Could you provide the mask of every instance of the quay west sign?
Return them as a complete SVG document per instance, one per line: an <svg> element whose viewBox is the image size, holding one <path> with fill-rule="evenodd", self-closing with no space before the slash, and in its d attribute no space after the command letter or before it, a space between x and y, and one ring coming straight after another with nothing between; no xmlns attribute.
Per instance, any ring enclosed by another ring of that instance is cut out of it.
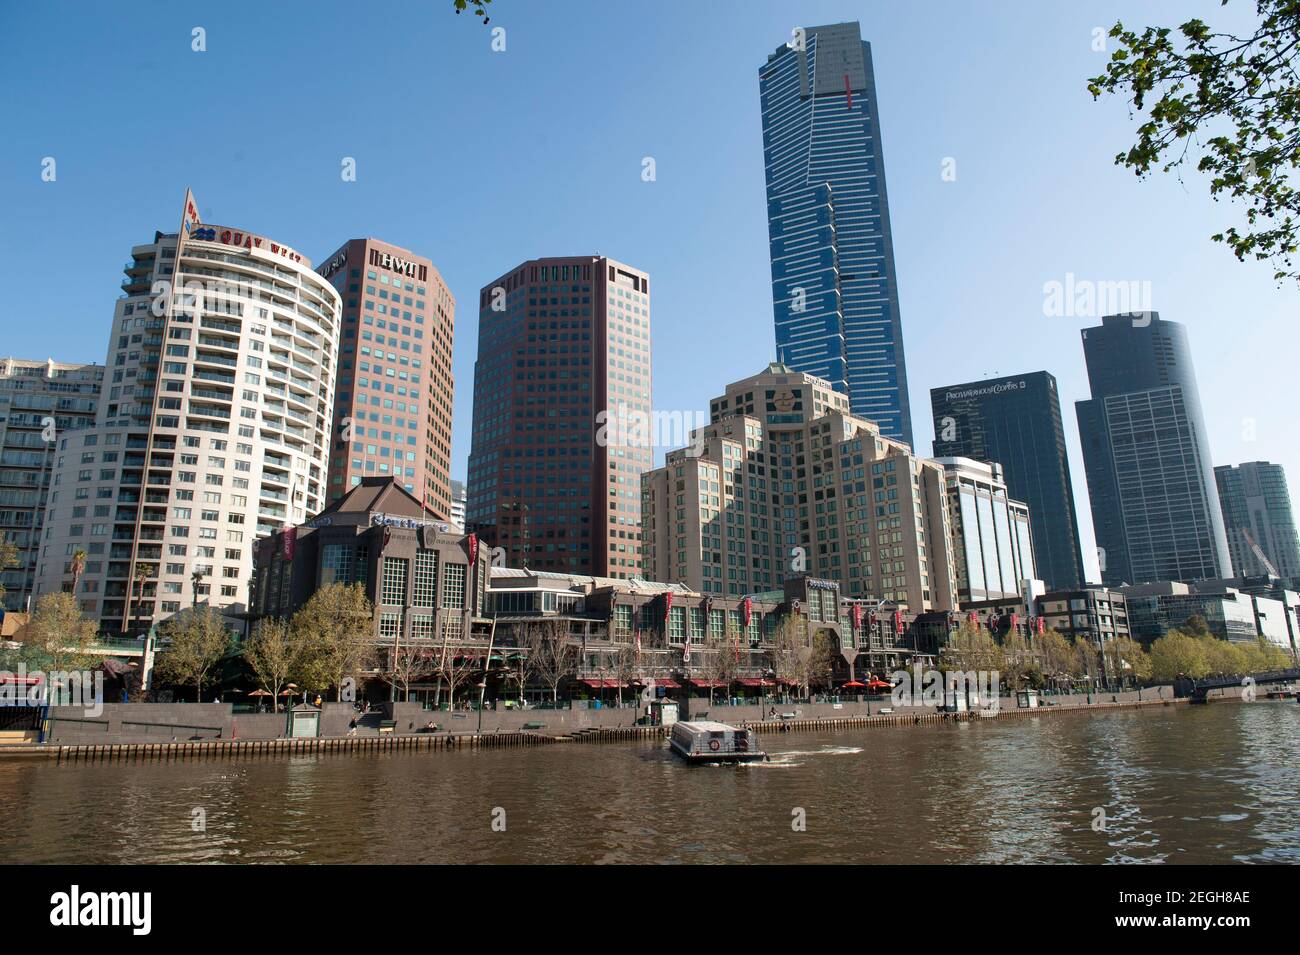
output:
<svg viewBox="0 0 1300 955"><path fill-rule="evenodd" d="M251 250L255 249L309 266L310 262L291 248L252 233L216 226L194 225L189 232L188 240L216 242Z"/></svg>
<svg viewBox="0 0 1300 955"><path fill-rule="evenodd" d="M422 281L427 281L427 266L403 259L385 252L371 248L369 260L370 265L386 269Z"/></svg>

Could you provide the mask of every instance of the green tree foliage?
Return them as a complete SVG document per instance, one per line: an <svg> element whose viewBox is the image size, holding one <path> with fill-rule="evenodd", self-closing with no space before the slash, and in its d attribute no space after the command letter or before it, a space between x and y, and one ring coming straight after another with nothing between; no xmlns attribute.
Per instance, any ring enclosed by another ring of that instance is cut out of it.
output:
<svg viewBox="0 0 1300 955"><path fill-rule="evenodd" d="M493 0L453 0L455 12L458 14L467 9L472 9L474 15L482 19L483 24L489 23L489 17L486 8Z"/></svg>
<svg viewBox="0 0 1300 955"><path fill-rule="evenodd" d="M340 700L345 679L356 675L374 664L373 607L361 584L334 583L318 590L294 615L290 623L295 638L304 647L303 684L314 689L335 688L335 699Z"/></svg>
<svg viewBox="0 0 1300 955"><path fill-rule="evenodd" d="M158 628L160 648L155 666L155 675L161 681L179 686L194 686L196 702L202 702L202 689L212 671L231 648L231 636L220 613L211 607L183 611L170 618Z"/></svg>
<svg viewBox="0 0 1300 955"><path fill-rule="evenodd" d="M243 645L241 654L249 666L260 688L271 695L273 712L278 712L278 701L281 693L290 682L303 682L304 668L308 661L308 648L300 633L283 620L267 618L259 621L249 640Z"/></svg>
<svg viewBox="0 0 1300 955"><path fill-rule="evenodd" d="M16 546L12 542L0 540L0 571L17 566L18 562L18 551ZM0 585L0 598L3 598L6 592L2 582Z"/></svg>
<svg viewBox="0 0 1300 955"><path fill-rule="evenodd" d="M1181 676L1199 679L1209 674L1211 665L1205 641L1173 629L1152 643L1149 651L1152 667L1152 675L1157 681L1170 682Z"/></svg>
<svg viewBox="0 0 1300 955"><path fill-rule="evenodd" d="M1297 53L1300 49L1300 0L1256 0L1257 26L1249 36L1217 32L1199 19L1189 19L1176 29L1149 26L1138 32L1117 22L1108 34L1120 43L1103 73L1087 82L1093 97L1117 93L1129 101L1131 111L1141 116L1136 143L1114 160L1144 178L1155 168L1167 173L1193 161L1198 172L1208 175L1211 197L1227 196L1246 204L1245 226L1240 230L1234 225L1213 236L1213 240L1227 244L1240 261L1249 258L1273 262L1275 280L1300 279L1292 259L1300 239L1300 193L1292 186L1300 160L1300 77L1297 73Z"/></svg>
<svg viewBox="0 0 1300 955"><path fill-rule="evenodd" d="M74 596L66 591L43 594L37 599L29 622L17 634L17 639L31 648L26 658L30 667L37 660L43 661L45 670L71 670L88 668L98 661L87 652L96 637L96 624L85 618Z"/></svg>

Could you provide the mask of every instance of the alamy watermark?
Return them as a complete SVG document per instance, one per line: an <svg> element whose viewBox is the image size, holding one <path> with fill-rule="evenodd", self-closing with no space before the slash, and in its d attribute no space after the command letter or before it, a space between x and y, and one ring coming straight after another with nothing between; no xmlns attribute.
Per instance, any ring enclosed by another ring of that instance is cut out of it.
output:
<svg viewBox="0 0 1300 955"><path fill-rule="evenodd" d="M891 695L891 704L896 707L928 706L933 707L948 706L958 708L964 705L968 708L996 712L1000 709L1000 671L970 671L950 670L946 672L924 668L918 663L910 670L899 670L891 673L891 681L894 685Z"/></svg>
<svg viewBox="0 0 1300 955"><path fill-rule="evenodd" d="M28 670L24 664L20 664L16 672L0 670L0 706L47 706L80 707L86 717L97 717L102 714L104 701L104 672L87 670L57 671Z"/></svg>

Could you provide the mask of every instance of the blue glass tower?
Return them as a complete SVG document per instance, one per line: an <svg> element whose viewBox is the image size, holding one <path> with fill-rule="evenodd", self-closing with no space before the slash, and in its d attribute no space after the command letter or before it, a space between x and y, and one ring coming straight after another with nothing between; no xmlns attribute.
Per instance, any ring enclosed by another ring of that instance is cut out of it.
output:
<svg viewBox="0 0 1300 955"><path fill-rule="evenodd" d="M871 52L855 22L802 28L759 70L776 339L778 359L798 370L825 378L849 397L852 413L877 422L884 434L912 444L911 420Z"/></svg>

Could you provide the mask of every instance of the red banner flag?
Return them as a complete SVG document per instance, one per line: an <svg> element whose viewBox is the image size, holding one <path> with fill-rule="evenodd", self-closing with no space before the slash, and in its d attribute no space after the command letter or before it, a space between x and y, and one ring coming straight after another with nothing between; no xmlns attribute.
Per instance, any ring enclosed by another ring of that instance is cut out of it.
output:
<svg viewBox="0 0 1300 955"><path fill-rule="evenodd" d="M894 613L894 625L896 634L901 634L903 626L902 614L901 611L896 610Z"/></svg>
<svg viewBox="0 0 1300 955"><path fill-rule="evenodd" d="M282 553L285 561L292 562L295 550L297 526L285 526L282 537Z"/></svg>
<svg viewBox="0 0 1300 955"><path fill-rule="evenodd" d="M742 625L747 628L750 624L752 612L752 603L751 598L746 597L742 600L741 609L741 613Z"/></svg>
<svg viewBox="0 0 1300 955"><path fill-rule="evenodd" d="M852 606L852 620L854 629L861 629L862 623L862 608L861 604L855 603Z"/></svg>
<svg viewBox="0 0 1300 955"><path fill-rule="evenodd" d="M476 563L478 548L478 540L475 533L472 533L467 536L467 541L469 556L469 563L472 565Z"/></svg>
<svg viewBox="0 0 1300 955"><path fill-rule="evenodd" d="M1045 623L1044 618L1038 617L1036 621L1036 629L1039 634L1045 633Z"/></svg>
<svg viewBox="0 0 1300 955"><path fill-rule="evenodd" d="M664 611L664 621L668 620L673 600L673 595L671 591L667 591L664 595L665 598L664 603L665 608Z"/></svg>

